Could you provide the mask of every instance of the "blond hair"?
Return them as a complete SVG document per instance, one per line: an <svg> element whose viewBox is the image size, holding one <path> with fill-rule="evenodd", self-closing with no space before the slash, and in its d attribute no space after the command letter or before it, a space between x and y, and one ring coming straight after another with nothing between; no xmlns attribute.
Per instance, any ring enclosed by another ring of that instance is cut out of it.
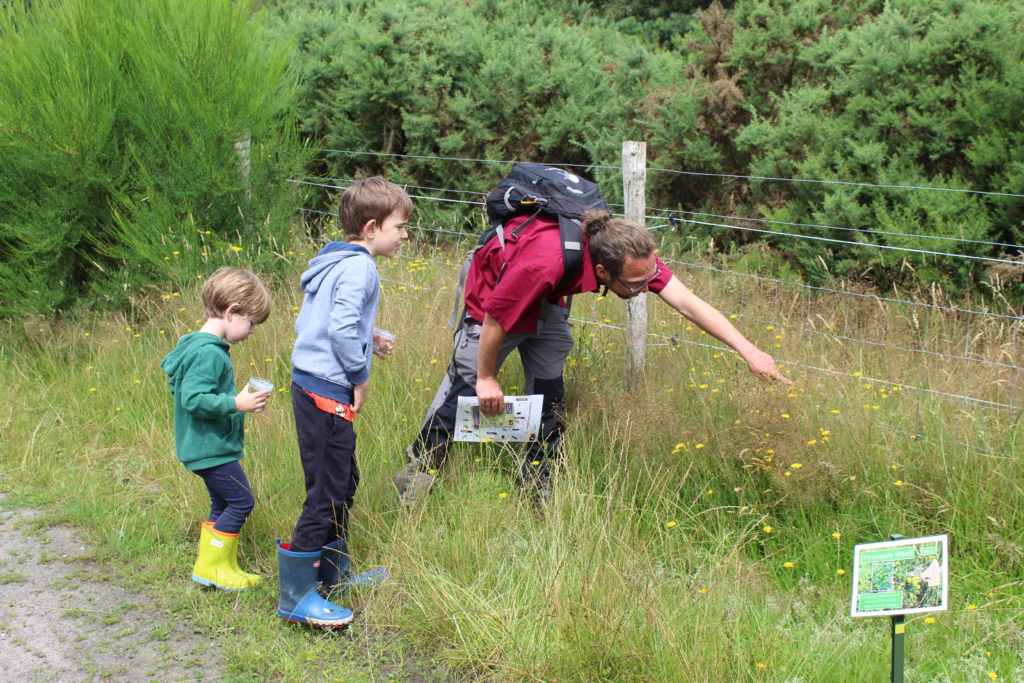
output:
<svg viewBox="0 0 1024 683"><path fill-rule="evenodd" d="M225 266L216 270L205 282L201 291L201 298L205 314L209 318L220 317L232 304L236 305L238 314L251 316L254 322L258 324L263 322L269 317L271 305L271 297L260 278L248 270L232 268Z"/></svg>
<svg viewBox="0 0 1024 683"><path fill-rule="evenodd" d="M403 188L379 175L357 181L347 188L339 200L339 221L349 239L357 239L361 237L363 228L369 220L375 220L379 226L396 210L401 210L406 220L411 216L413 208L411 200Z"/></svg>
<svg viewBox="0 0 1024 683"><path fill-rule="evenodd" d="M614 218L606 211L589 210L583 214L582 220L588 241L588 248L593 263L602 265L614 278L620 274L627 256L638 259L646 258L654 252L655 244L647 230L637 223L626 219Z"/></svg>

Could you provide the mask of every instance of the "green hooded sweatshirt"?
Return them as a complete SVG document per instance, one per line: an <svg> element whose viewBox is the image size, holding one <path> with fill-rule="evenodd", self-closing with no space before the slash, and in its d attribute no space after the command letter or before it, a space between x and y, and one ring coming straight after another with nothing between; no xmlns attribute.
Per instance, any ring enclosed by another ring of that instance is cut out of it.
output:
<svg viewBox="0 0 1024 683"><path fill-rule="evenodd" d="M195 332L182 337L174 350L163 359L161 366L170 378L169 385L174 398L174 432L177 458L191 471L205 469L241 459L243 448L243 430L244 414L236 410L233 366L228 353L229 344L215 335L204 332Z"/></svg>

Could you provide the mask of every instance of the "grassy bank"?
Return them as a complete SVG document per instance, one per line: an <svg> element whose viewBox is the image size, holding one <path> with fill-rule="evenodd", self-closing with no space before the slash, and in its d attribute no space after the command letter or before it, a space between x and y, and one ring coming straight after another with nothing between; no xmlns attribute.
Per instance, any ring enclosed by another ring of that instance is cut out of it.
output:
<svg viewBox="0 0 1024 683"><path fill-rule="evenodd" d="M850 565L854 543L949 532L952 549L951 611L907 619L908 680L1006 680L1022 677L1020 628L1024 496L1017 433L1003 417L865 379L896 372L891 348L855 346L803 326L737 322L759 345L790 360L795 389L757 383L734 355L700 345L708 340L651 298L650 329L666 336L649 350L647 385L631 392L622 385L622 333L609 327L625 319L622 302L579 296L574 306L578 344L568 365L568 456L551 501L540 513L515 493L515 455L498 445L458 446L427 505L415 511L399 510L391 482L448 360L454 268L413 255L381 264L386 281L380 323L400 336L395 356L376 365L367 412L357 422L362 479L351 536L358 567L388 565L393 580L350 597L359 622L343 634L315 634L277 619L274 537L289 535L304 494L287 393L297 275L308 254L296 248L292 278L273 283L275 306L271 319L232 352L240 382L251 373L271 378L280 389L266 413L248 417L246 468L257 494L258 506L243 531L241 563L266 575L264 585L239 595L202 591L187 578L206 501L202 483L174 460L169 397L158 363L181 334L198 327L197 289L156 293L136 301L133 317L19 321L3 330L0 379L12 399L1 407L3 489L85 529L110 560L116 580L147 586L165 607L222 643L234 678L255 680L435 678L514 680L883 680L888 670L888 621L849 619ZM998 370L941 370L934 356L922 356L918 365L899 365L901 383L950 389L970 380L995 402L1010 392ZM851 311L800 300L793 310L819 306L822 330L842 319L849 334L870 335L884 322L895 335L903 317L882 320L873 301ZM721 307L757 317L765 292L718 288L711 299ZM964 337L951 317L927 326L929 349ZM950 436L968 431L1003 455L983 455ZM1000 353L1000 331L989 330L977 353ZM514 361L506 368L505 388L512 394L522 379ZM689 280L703 293L712 286L696 272ZM809 371L806 366L836 368L835 373Z"/></svg>

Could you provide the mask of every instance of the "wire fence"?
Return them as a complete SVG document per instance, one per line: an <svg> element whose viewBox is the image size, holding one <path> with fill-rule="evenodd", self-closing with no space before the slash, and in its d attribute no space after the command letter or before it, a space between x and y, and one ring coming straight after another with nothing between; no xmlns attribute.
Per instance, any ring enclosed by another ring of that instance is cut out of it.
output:
<svg viewBox="0 0 1024 683"><path fill-rule="evenodd" d="M914 299L879 295L838 286L816 286L717 267L694 251L689 258L663 239L658 256L703 298L737 322L740 331L774 329L785 333L785 345L769 349L781 366L809 375L853 380L952 406L965 414L983 412L1015 430L1024 414L1024 321L1017 315ZM871 236L906 239L931 239L953 248L998 247L1024 254L1022 245L944 236L935 236L654 208L646 209L649 230L679 229L688 223L726 230L745 230L821 244L840 242L860 248L929 255L938 257L1020 265L1020 260L885 244L870 241ZM425 226L410 226L412 254L400 257L452 268L450 291L454 292L464 252L476 244L478 233ZM1023 194L915 186L878 185L833 181L742 176L649 168L653 172L754 180L849 185L872 189L923 192L957 192L1024 199ZM473 189L406 185L412 199L465 207L466 213L479 212L487 192ZM702 348L728 353L728 348L648 328L648 345ZM510 165L513 161L334 150L321 150L336 154L357 154L426 160L438 163L459 162ZM337 193L343 191L354 178L295 178L292 182ZM986 457L1021 457L1015 453L1001 452L963 437L954 443ZM777 230L773 226L855 233L856 241ZM901 426L883 425L888 431L921 440L950 440L948 434L930 436ZM625 324L573 315L574 323L625 332ZM924 364L929 369L923 376L935 381L929 386L903 380L904 370ZM313 223L321 225L333 217L333 213L304 207L299 210ZM876 370L867 372L857 364L861 358L883 358ZM392 284L414 288L422 285L390 279ZM618 166L585 166L589 169L619 170Z"/></svg>
<svg viewBox="0 0 1024 683"><path fill-rule="evenodd" d="M729 278L739 279L807 292L814 292L852 298L959 313L983 318L1000 319L1010 324L1016 323L1019 318L1012 314L970 309L927 302L892 298L783 281L751 273L738 272L691 261L686 261L663 255L662 261L691 270L707 270ZM820 330L805 326L800 330L806 333L874 346L890 348L911 353L933 355L1014 370L1021 370L1021 366L975 356L971 354L971 325L966 328L963 353L952 353L905 346L853 336L849 332L850 318L847 314L844 318L842 332ZM421 226L408 226L414 234L425 233L473 242L478 238L477 234L465 231ZM777 318L766 318L754 316L737 311L736 315L756 323L771 325L792 325L792 322ZM320 182L295 181L340 190L347 186ZM309 209L300 209L302 211L327 217L334 217L330 212ZM429 196L416 196L417 199L432 201L437 199ZM436 252L440 244L435 238L431 249ZM482 202L456 201L482 207ZM416 246L424 242L422 238L415 241Z"/></svg>

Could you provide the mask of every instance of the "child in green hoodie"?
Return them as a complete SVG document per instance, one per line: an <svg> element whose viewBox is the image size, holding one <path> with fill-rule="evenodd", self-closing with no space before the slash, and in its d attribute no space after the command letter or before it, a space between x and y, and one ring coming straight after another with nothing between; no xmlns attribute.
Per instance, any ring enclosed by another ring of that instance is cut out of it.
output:
<svg viewBox="0 0 1024 683"><path fill-rule="evenodd" d="M237 563L238 536L241 528L254 506L255 500L240 461L243 456L243 412L262 412L269 397L269 391L236 391L233 368L229 353L230 345L244 340L252 333L254 326L266 320L270 312L270 296L260 279L250 271L223 267L206 279L201 296L207 319L200 331L182 336L175 349L160 363L170 379L170 389L174 397L174 426L176 454L185 467L202 478L209 492L211 507L208 519L202 526L198 557L193 568L192 579L203 585L229 590L243 590L259 582L260 576L240 570Z"/></svg>

